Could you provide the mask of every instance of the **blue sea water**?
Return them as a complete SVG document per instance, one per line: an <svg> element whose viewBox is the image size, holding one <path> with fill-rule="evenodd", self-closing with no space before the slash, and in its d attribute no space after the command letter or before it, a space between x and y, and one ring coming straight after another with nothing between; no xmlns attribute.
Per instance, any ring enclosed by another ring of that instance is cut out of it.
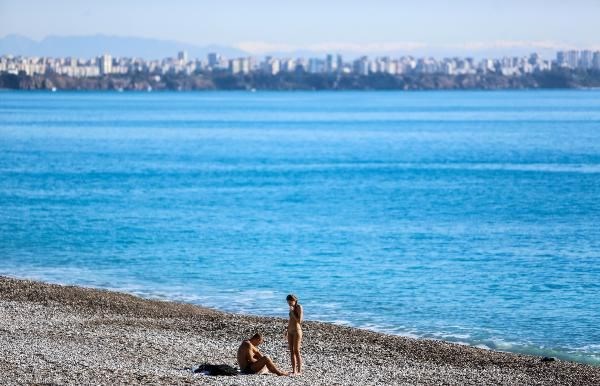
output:
<svg viewBox="0 0 600 386"><path fill-rule="evenodd" d="M193 93L0 92L0 274L121 290L149 297L188 301L233 312L286 316L285 295L291 291L300 297L308 319L327 321L396 334L439 339L507 351L547 355L600 365L600 91L422 92L217 92Z"/></svg>

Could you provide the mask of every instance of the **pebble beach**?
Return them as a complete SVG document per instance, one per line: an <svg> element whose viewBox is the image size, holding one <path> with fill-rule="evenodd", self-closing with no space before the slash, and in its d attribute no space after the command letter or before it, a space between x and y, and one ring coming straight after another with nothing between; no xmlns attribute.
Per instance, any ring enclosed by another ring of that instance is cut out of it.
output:
<svg viewBox="0 0 600 386"><path fill-rule="evenodd" d="M193 368L205 363L237 366L235 355L239 343L256 332L262 332L267 341L260 347L283 371L291 370L283 333L286 321L282 319L225 313L189 304L144 299L131 295L94 289L55 285L0 276L0 383L9 385L150 384L232 385L457 385L600 385L600 367L558 360L546 361L539 357L498 352L438 341L413 339L324 323L308 321L304 323L303 356L305 367L302 375L291 377L268 375L210 376L192 373Z"/></svg>

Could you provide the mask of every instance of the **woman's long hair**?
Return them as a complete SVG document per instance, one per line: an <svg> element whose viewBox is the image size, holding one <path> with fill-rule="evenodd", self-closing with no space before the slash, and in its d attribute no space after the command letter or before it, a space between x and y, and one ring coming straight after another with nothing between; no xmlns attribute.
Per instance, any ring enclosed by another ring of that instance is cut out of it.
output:
<svg viewBox="0 0 600 386"><path fill-rule="evenodd" d="M298 297L293 294L288 294L286 298L286 301L290 301L291 300L295 301L294 310L294 315L297 317L295 318L299 318L299 316L297 310L297 309L299 305L298 301Z"/></svg>

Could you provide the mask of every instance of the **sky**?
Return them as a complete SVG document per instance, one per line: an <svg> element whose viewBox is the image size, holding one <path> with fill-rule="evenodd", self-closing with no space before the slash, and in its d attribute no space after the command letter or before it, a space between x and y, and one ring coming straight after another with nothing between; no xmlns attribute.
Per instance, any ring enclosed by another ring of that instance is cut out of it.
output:
<svg viewBox="0 0 600 386"><path fill-rule="evenodd" d="M0 0L0 37L14 33L38 40L50 35L73 36L101 34L174 40L197 45L217 44L232 46L254 54L301 51L370 53L386 51L425 52L476 52L490 50L588 48L600 50L600 0L492 0L416 1L364 0L360 1L316 0L289 1L283 0L209 0L161 0L46 1L34 0L21 1Z"/></svg>

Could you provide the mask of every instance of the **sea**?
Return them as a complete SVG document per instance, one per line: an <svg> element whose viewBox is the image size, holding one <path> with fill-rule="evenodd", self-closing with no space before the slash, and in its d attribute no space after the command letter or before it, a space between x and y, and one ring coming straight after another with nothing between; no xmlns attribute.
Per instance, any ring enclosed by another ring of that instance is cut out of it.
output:
<svg viewBox="0 0 600 386"><path fill-rule="evenodd" d="M122 291L150 298L189 302L230 312L287 317L286 294L296 293L305 309L305 318L405 336L441 340L495 350L549 356L600 366L600 90L521 91L307 92L45 92L0 91L0 275Z"/></svg>

